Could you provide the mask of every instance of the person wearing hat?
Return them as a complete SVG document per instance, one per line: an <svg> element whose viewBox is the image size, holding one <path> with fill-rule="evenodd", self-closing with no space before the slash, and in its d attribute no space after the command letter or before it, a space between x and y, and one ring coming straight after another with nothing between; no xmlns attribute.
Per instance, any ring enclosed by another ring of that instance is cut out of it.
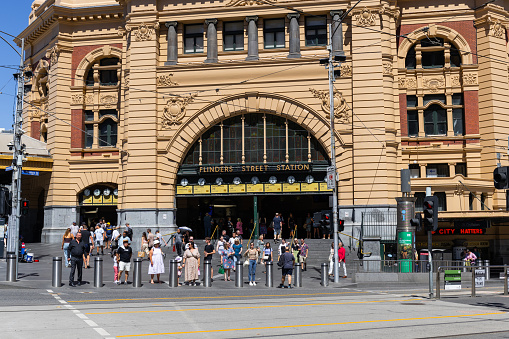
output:
<svg viewBox="0 0 509 339"><path fill-rule="evenodd" d="M153 244L154 244L153 248L150 250L149 255L150 264L147 273L151 275L151 284L155 284L153 279L155 274L157 275L157 283L161 284L160 278L160 274L164 274L165 270L164 268L163 253L160 247L160 240L156 239Z"/></svg>
<svg viewBox="0 0 509 339"><path fill-rule="evenodd" d="M110 250L110 254L111 252L111 244L113 229L114 227L109 223L111 222L107 222L105 228L105 235L106 245L105 243L106 248Z"/></svg>
<svg viewBox="0 0 509 339"><path fill-rule="evenodd" d="M120 247L117 252L117 260L119 264L119 271L117 284L121 284L121 276L124 271L125 273L125 279L124 283L127 284L128 280L128 277L130 269L130 263L132 255L132 249L129 245L129 238L124 238L123 241L123 247Z"/></svg>

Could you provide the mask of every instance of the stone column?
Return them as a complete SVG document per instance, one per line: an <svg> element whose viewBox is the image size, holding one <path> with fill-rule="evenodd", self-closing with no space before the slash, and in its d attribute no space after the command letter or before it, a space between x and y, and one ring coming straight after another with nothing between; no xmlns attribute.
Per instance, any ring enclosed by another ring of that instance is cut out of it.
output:
<svg viewBox="0 0 509 339"><path fill-rule="evenodd" d="M300 37L299 24L298 20L301 14L297 13L291 13L286 15L290 21L289 28L289 53L288 58L301 58L300 47Z"/></svg>
<svg viewBox="0 0 509 339"><path fill-rule="evenodd" d="M167 60L164 65L173 65L177 64L178 60L178 47L177 26L177 22L175 21L165 22L165 26L168 28L167 43Z"/></svg>
<svg viewBox="0 0 509 339"><path fill-rule="evenodd" d="M346 55L343 50L343 38L342 25L339 21L343 14L343 10L334 10L330 12L332 20L332 30L331 34L335 32L332 38L332 50L335 57L337 55L342 56Z"/></svg>
<svg viewBox="0 0 509 339"><path fill-rule="evenodd" d="M217 31L216 26L217 22L217 19L205 19L205 23L207 26L207 59L203 62L208 63L218 63L218 54Z"/></svg>
<svg viewBox="0 0 509 339"><path fill-rule="evenodd" d="M248 55L245 60L259 60L258 51L258 29L257 24L258 16L249 16L245 18L248 23Z"/></svg>

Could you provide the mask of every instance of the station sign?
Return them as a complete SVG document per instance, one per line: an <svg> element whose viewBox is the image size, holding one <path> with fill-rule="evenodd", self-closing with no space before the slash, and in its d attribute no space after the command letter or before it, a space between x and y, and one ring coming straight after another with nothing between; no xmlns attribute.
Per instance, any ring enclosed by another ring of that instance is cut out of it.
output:
<svg viewBox="0 0 509 339"><path fill-rule="evenodd" d="M246 173L269 172L307 172L312 170L312 163L283 163L281 164L236 165L207 166L197 166L196 170L198 174L207 174L230 173Z"/></svg>

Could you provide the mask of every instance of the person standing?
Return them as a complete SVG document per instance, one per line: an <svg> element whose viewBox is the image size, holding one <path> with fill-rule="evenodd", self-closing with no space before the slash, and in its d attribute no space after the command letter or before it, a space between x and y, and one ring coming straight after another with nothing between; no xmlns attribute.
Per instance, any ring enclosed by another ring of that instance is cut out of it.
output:
<svg viewBox="0 0 509 339"><path fill-rule="evenodd" d="M104 227L105 233L105 237L104 237L106 241L106 248L110 250L111 253L111 243L113 231L113 227L110 222L107 222L105 228Z"/></svg>
<svg viewBox="0 0 509 339"><path fill-rule="evenodd" d="M157 275L157 281L159 284L161 283L160 278L160 274L164 274L165 271L164 266L164 262L163 253L160 247L160 242L156 239L154 242L154 246L149 254L150 265L147 273L151 275L151 284L154 284L154 275Z"/></svg>
<svg viewBox="0 0 509 339"><path fill-rule="evenodd" d="M345 259L346 255L346 251L344 247L342 242L339 242L338 245L338 267L339 265L338 270L342 267L343 267L343 273L344 273L342 278L347 278L347 273Z"/></svg>
<svg viewBox="0 0 509 339"><path fill-rule="evenodd" d="M191 286L196 286L196 281L198 278L198 273L200 265L200 255L198 249L196 249L193 242L189 242L189 247L184 253L183 262L182 266L185 267L185 281Z"/></svg>
<svg viewBox="0 0 509 339"><path fill-rule="evenodd" d="M150 252L148 248L148 243L147 236L145 232L142 233L141 241L141 245L140 252L146 253L144 254L147 255L147 259L148 257Z"/></svg>
<svg viewBox="0 0 509 339"><path fill-rule="evenodd" d="M274 242L277 243L281 238L281 226L282 220L279 214L280 213L276 213L274 218L273 219L274 237Z"/></svg>
<svg viewBox="0 0 509 339"><path fill-rule="evenodd" d="M283 252L278 262L278 267L279 265L282 269L282 275L281 284L277 287L280 288L294 288L291 284L292 275L293 271L293 267L295 262L295 258L294 257L291 253L286 250L286 247L282 247ZM285 278L288 277L288 287L285 287Z"/></svg>
<svg viewBox="0 0 509 339"><path fill-rule="evenodd" d="M243 254L248 257L249 261L249 285L252 286L256 286L255 276L256 272L257 261L259 256L260 251L259 248L255 248L253 242L251 242L250 245L249 249Z"/></svg>
<svg viewBox="0 0 509 339"><path fill-rule="evenodd" d="M267 221L265 217L260 217L259 222L259 229L260 235L261 235L265 238L267 234Z"/></svg>
<svg viewBox="0 0 509 339"><path fill-rule="evenodd" d="M300 243L299 245L298 239L294 238L293 242L291 245L292 253L294 256L296 262L299 263L300 249Z"/></svg>
<svg viewBox="0 0 509 339"><path fill-rule="evenodd" d="M76 222L73 222L71 226L70 227L70 231L73 237L74 238L75 238L77 233L78 233L79 229L79 226L77 226Z"/></svg>
<svg viewBox="0 0 509 339"><path fill-rule="evenodd" d="M119 226L115 227L112 233L111 247L112 251L111 255L112 257L116 254L113 253L113 250L116 250L118 247L118 243L120 236L120 234L118 230Z"/></svg>
<svg viewBox="0 0 509 339"><path fill-rule="evenodd" d="M306 231L307 235L306 237L310 239L311 239L311 231L312 225L313 223L312 218L310 213L307 213L306 221L305 222L305 226L304 224Z"/></svg>
<svg viewBox="0 0 509 339"><path fill-rule="evenodd" d="M177 252L177 256L180 257L182 257L182 251L183 247L182 236L180 228L179 227L173 237L174 239L174 245Z"/></svg>
<svg viewBox="0 0 509 339"><path fill-rule="evenodd" d="M103 228L99 225L96 225L95 234L96 243L97 249L97 255L99 255L99 247L101 250L101 254L104 255L103 248L104 250L104 232Z"/></svg>
<svg viewBox="0 0 509 339"><path fill-rule="evenodd" d="M86 225L81 231L81 238L85 246L84 265L85 268L90 268L89 261L90 263L90 253L93 249L93 238L91 233L87 230Z"/></svg>
<svg viewBox="0 0 509 339"><path fill-rule="evenodd" d="M217 242L216 247L216 251L220 256L220 260L222 265L223 264L223 260L222 253L224 250L224 243L225 245L224 237L222 236L220 236L219 240Z"/></svg>
<svg viewBox="0 0 509 339"><path fill-rule="evenodd" d="M296 237L295 233L294 235L295 227L295 220L292 213L290 213L288 219L289 237L290 238Z"/></svg>
<svg viewBox="0 0 509 339"><path fill-rule="evenodd" d="M258 263L262 263L261 262L263 256L261 254L262 254L264 250L264 246L263 235L260 235L258 240L256 240L255 247L259 249L259 254Z"/></svg>
<svg viewBox="0 0 509 339"><path fill-rule="evenodd" d="M234 253L233 249L230 248L230 243L225 241L224 245L224 249L221 255L222 256L222 260L224 271L224 281L231 281L230 276L230 272L231 270L234 266L234 258L233 260Z"/></svg>
<svg viewBox="0 0 509 339"><path fill-rule="evenodd" d="M69 278L69 285L72 287L76 287L76 284L74 282L75 271L77 267L78 273L78 281L77 285L80 286L82 282L83 259L85 255L86 251L86 247L84 241L82 241L82 233L78 232L75 239L71 240L69 248L70 257L66 260L71 263L71 268Z"/></svg>
<svg viewBox="0 0 509 339"><path fill-rule="evenodd" d="M127 237L123 239L123 247L120 247L117 252L117 259L119 263L119 269L118 280L117 284L121 284L121 277L123 272L125 272L125 279L124 283L127 285L130 268L130 263L132 255L132 249L129 245L129 241Z"/></svg>
<svg viewBox="0 0 509 339"><path fill-rule="evenodd" d="M133 238L133 230L129 223L126 223L125 226L125 231L127 232L127 236L131 241Z"/></svg>
<svg viewBox="0 0 509 339"><path fill-rule="evenodd" d="M243 237L243 224L240 217L239 219L238 217L236 225L236 232L238 236L238 237L241 241Z"/></svg>
<svg viewBox="0 0 509 339"><path fill-rule="evenodd" d="M62 244L61 249L63 250L64 254L65 262L65 266L68 267L70 266L69 258L70 256L69 251L69 247L70 243L74 238L74 237L71 232L71 228L68 228L65 232L62 239Z"/></svg>
<svg viewBox="0 0 509 339"><path fill-rule="evenodd" d="M306 271L307 269L307 263L306 263L308 255L309 249L308 245L305 242L304 238L302 238L301 241L300 253L299 260L301 264L302 271Z"/></svg>
<svg viewBox="0 0 509 339"><path fill-rule="evenodd" d="M328 261L329 259L329 268L328 272L329 276L331 276L333 275L334 267L334 243L332 243L331 246ZM338 252L339 254L339 249Z"/></svg>
<svg viewBox="0 0 509 339"><path fill-rule="evenodd" d="M150 252L151 248L152 249L154 242L154 235L151 231L151 229L147 229L148 248Z"/></svg>
<svg viewBox="0 0 509 339"><path fill-rule="evenodd" d="M265 266L267 262L272 262L272 254L273 252L269 241L268 240L265 244L264 250L263 253L263 263ZM265 273L265 272L266 271L262 272Z"/></svg>
<svg viewBox="0 0 509 339"><path fill-rule="evenodd" d="M234 251L234 272L236 268L236 263L241 261L242 251L242 246L240 243L239 239L237 239L236 238L235 243L232 247Z"/></svg>
<svg viewBox="0 0 509 339"><path fill-rule="evenodd" d="M127 236L127 231L124 231L122 236L120 236L118 241L119 247L125 248L124 246L124 242L126 239L129 244L131 243L131 239Z"/></svg>
<svg viewBox="0 0 509 339"><path fill-rule="evenodd" d="M156 230L155 237L155 239L159 240L160 244L160 248L164 241L165 246L168 246L168 244L164 239L159 230Z"/></svg>
<svg viewBox="0 0 509 339"><path fill-rule="evenodd" d="M287 244L285 239L283 239L282 238L281 243L278 248L278 261L281 256L283 252L283 249L288 249Z"/></svg>
<svg viewBox="0 0 509 339"><path fill-rule="evenodd" d="M211 230L212 222L211 215L208 213L206 213L203 220L204 226L205 237L210 237L211 235Z"/></svg>
<svg viewBox="0 0 509 339"><path fill-rule="evenodd" d="M213 278L213 269L212 262L213 254L217 253L216 252L213 245L211 245L211 239L210 237L206 237L205 240L206 244L204 248L204 263L207 262L211 264L211 272L210 277L211 275L211 281L213 281L212 276Z"/></svg>
<svg viewBox="0 0 509 339"><path fill-rule="evenodd" d="M114 284L118 284L118 279L119 267L117 255L117 249L113 249L112 252L113 261L114 275Z"/></svg>

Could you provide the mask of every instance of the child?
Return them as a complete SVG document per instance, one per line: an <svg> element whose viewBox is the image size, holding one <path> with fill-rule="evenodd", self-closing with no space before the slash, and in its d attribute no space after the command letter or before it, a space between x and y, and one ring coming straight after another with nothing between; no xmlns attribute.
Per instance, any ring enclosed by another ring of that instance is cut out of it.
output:
<svg viewBox="0 0 509 339"><path fill-rule="evenodd" d="M117 257L117 249L114 249L112 253L113 254L113 258L114 278L114 282L115 284L119 284L119 279L118 277L119 269Z"/></svg>

